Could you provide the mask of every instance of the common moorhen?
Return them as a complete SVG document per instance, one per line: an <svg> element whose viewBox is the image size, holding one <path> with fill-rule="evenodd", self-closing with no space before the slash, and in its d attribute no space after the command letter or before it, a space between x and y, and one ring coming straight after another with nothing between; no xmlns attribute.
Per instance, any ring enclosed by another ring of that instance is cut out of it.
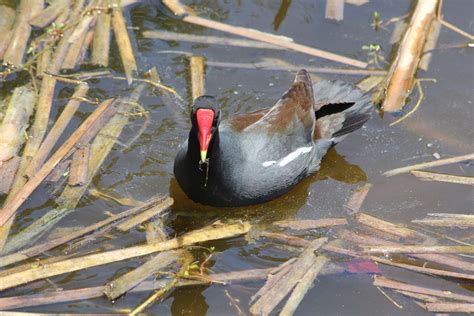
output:
<svg viewBox="0 0 474 316"><path fill-rule="evenodd" d="M356 88L342 82L321 81L313 85L309 75L305 70L299 70L291 87L273 107L260 110L226 120L221 120L221 111L216 99L211 96L201 96L195 100L191 113L192 126L187 140L181 146L174 163L174 174L183 191L195 202L215 206L242 206L266 202L286 193L304 178L318 170L322 159L330 147L336 144L350 133L358 129L369 119L372 106L369 97Z"/></svg>

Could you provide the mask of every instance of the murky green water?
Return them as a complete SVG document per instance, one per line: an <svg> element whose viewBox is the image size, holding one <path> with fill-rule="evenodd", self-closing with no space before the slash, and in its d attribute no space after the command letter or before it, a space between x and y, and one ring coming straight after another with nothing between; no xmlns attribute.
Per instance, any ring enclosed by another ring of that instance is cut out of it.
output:
<svg viewBox="0 0 474 316"><path fill-rule="evenodd" d="M363 128L349 137L331 151L323 162L321 172L305 180L287 195L277 200L260 206L232 211L201 207L188 200L178 188L172 173L173 160L178 146L186 137L190 126L187 110L164 105L159 90L148 87L139 102L150 114L150 124L140 138L128 150L116 146L93 181L93 188L143 201L157 194L171 194L176 201L166 226L170 235L178 234L222 218L244 218L256 223L268 223L286 218L311 219L348 216L343 206L356 188L368 181L373 186L363 206L364 211L393 222L406 223L434 212L473 213L473 188L462 185L420 181L409 174L388 178L381 175L385 170L433 159L436 152L443 158L473 152L474 146L472 91L474 84L474 57L470 49L439 49L434 51L430 71L418 73L420 78L437 78L437 83L422 82L426 99L418 111L403 123L392 127L387 126L395 118L388 113L383 120L376 115ZM244 26L291 37L297 42L363 60L368 58L360 46L372 43L380 44L388 60L391 48L389 41L391 33L383 30L376 32L370 26L372 13L377 10L383 20L406 14L411 4L407 1L373 1L361 7L345 5L344 22L336 23L324 19L325 1L215 1L193 1L191 5L200 15L235 25ZM164 82L173 87L189 102L189 72L186 54L202 55L211 61L252 63L267 58L278 58L293 64L320 67L341 67L334 63L290 51L238 48L145 39L141 35L141 31L159 29L205 35L224 34L174 20L158 11L153 5L133 5L129 17L136 28L134 45L139 50L136 57L141 71L156 65ZM371 275L344 275L320 277L297 310L297 315L406 315L423 314L422 310L409 299L397 296L396 300L405 307L399 310L373 286ZM206 92L217 96L222 106L225 117L273 105L293 80L294 72L216 68L208 66L206 70ZM246 311L251 296L264 284L256 281L230 286L213 285L174 290L165 300L146 310L151 314L168 315L238 315L223 292L226 288ZM260 241L249 245L242 237L231 240L208 242L218 250L210 267L215 273L274 266L294 255ZM101 285L142 262L136 259L52 278L59 287L69 289ZM126 294L113 304L104 298L70 303L27 308L22 311L49 312L112 312L116 309L136 307L150 293ZM86 226L105 218L105 211L117 212L126 209L112 202L85 195L76 211L58 224L63 227ZM25 227L52 207L53 201L49 197L54 185L41 186L24 207L15 229ZM445 2L444 15L449 21L470 33L474 33L474 4L468 0ZM454 282L383 267L384 275L407 281L463 292ZM128 95L130 91L123 82L102 79L93 81L89 95L102 98ZM109 246L122 247L145 242L145 231L137 228L111 242L104 239L94 241L86 249ZM71 87L60 83L55 102L53 118L57 117L72 91ZM470 164L456 164L438 168L440 172L472 176L474 170ZM443 27L438 46L464 43L466 39ZM37 283L29 287L4 292L5 296L36 293L40 290L53 290L49 284ZM124 131L123 140L132 138L144 122L138 117ZM355 83L363 77L318 74L321 78L342 80ZM83 104L73 123L77 125L93 107ZM123 69L117 53L112 55L112 69L118 73Z"/></svg>

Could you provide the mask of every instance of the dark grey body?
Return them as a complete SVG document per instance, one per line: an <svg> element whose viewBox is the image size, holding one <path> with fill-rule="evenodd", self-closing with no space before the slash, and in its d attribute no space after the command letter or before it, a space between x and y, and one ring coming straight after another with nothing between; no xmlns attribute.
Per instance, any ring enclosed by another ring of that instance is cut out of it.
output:
<svg viewBox="0 0 474 316"><path fill-rule="evenodd" d="M305 127L296 116L276 132L264 132L268 127L265 118L272 115L273 107L259 120L236 132L229 121L223 121L214 135L208 152L210 161L207 180L205 166L200 171L199 164L199 145L195 131L191 130L189 140L182 144L175 160L174 172L177 180L185 193L194 201L215 206L241 206L266 202L286 193L304 178L318 170L322 159L330 147L339 141L349 132L360 127L368 118L371 106L368 97L363 96L360 91L340 82L323 81L313 85L315 109L327 104L350 102L356 103L345 111L323 117L319 123L321 137L315 137L314 130L317 126L315 118L312 128ZM347 124L351 119L354 124Z"/></svg>

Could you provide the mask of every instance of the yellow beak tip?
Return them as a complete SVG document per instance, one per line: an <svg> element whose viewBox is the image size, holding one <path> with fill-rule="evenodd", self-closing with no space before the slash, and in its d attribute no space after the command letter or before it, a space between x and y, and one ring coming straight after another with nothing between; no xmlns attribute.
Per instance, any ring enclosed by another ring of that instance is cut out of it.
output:
<svg viewBox="0 0 474 316"><path fill-rule="evenodd" d="M200 151L201 159L202 162L206 161L207 153L207 151Z"/></svg>

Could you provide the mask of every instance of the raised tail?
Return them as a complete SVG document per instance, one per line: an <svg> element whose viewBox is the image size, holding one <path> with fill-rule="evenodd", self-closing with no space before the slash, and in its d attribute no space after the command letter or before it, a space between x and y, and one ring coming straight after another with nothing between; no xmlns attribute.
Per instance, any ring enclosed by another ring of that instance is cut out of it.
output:
<svg viewBox="0 0 474 316"><path fill-rule="evenodd" d="M368 95L364 95L361 90L349 84L339 81L329 81L323 80L313 85L315 102L316 126L314 139L329 139L334 143L341 141L346 135L362 127L365 122L370 119L373 106Z"/></svg>

